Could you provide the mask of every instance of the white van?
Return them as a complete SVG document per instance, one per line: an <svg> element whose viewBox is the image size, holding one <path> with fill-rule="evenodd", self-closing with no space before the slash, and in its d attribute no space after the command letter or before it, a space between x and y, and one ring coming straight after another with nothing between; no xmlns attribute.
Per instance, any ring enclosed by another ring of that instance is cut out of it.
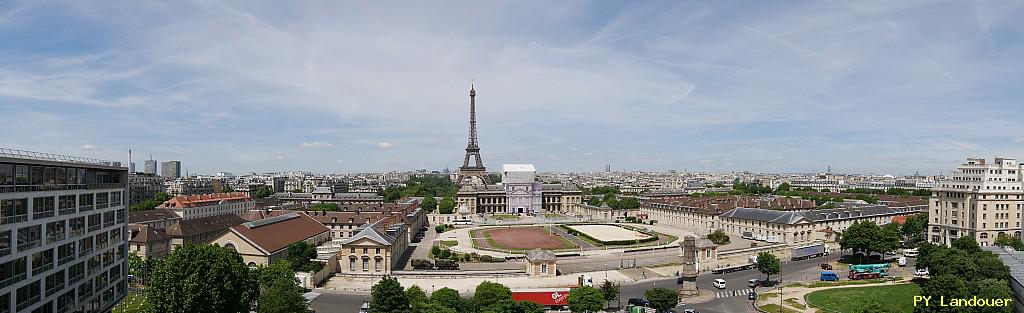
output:
<svg viewBox="0 0 1024 313"><path fill-rule="evenodd" d="M759 234L757 234L755 238L755 240L761 241L765 241L766 239L765 235Z"/></svg>
<svg viewBox="0 0 1024 313"><path fill-rule="evenodd" d="M907 266L907 259L904 255L904 257L899 257L898 260L898 265L899 267L903 267Z"/></svg>
<svg viewBox="0 0 1024 313"><path fill-rule="evenodd" d="M470 220L455 220L451 223L454 225L471 225L474 223Z"/></svg>
<svg viewBox="0 0 1024 313"><path fill-rule="evenodd" d="M907 249L903 250L903 256L906 257L917 257L918 255L918 249L914 248L916 249Z"/></svg>
<svg viewBox="0 0 1024 313"><path fill-rule="evenodd" d="M722 279L715 279L713 282L713 286L718 289L725 289L726 287L726 281Z"/></svg>
<svg viewBox="0 0 1024 313"><path fill-rule="evenodd" d="M766 242L771 243L778 243L779 241L778 237L777 236L771 235L772 236L767 236L766 241Z"/></svg>

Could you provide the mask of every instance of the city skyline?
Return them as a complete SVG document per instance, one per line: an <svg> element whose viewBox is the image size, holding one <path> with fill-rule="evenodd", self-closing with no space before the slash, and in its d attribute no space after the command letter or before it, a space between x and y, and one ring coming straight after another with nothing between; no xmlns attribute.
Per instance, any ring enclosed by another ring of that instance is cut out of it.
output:
<svg viewBox="0 0 1024 313"><path fill-rule="evenodd" d="M967 157L1024 156L1024 137L1015 118L1023 113L1018 89L1022 30L1014 27L1012 17L1024 10L1020 3L805 3L763 7L724 3L699 7L632 4L622 7L601 3L479 3L444 6L402 3L346 4L287 8L251 3L67 3L13 2L0 5L0 39L20 44L0 49L0 109L8 113L10 133L0 146L126 161L128 148L134 150L136 164L151 153L157 161L180 160L191 173L288 171L347 172L457 168L464 153L470 84L476 84L480 149L485 164L533 162L540 171L600 171L607 163L617 170L660 170L784 172L822 172L829 165L838 173L943 174Z"/></svg>

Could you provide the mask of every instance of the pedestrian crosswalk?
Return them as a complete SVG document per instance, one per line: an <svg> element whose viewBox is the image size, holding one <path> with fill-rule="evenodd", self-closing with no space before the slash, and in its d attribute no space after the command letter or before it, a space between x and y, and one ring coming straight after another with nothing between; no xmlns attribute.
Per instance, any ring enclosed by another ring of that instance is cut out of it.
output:
<svg viewBox="0 0 1024 313"><path fill-rule="evenodd" d="M753 289L749 288L745 288L747 289L743 289L728 291L721 291L715 292L716 296L716 298L722 298L738 296L742 296L746 297L749 293L753 291Z"/></svg>

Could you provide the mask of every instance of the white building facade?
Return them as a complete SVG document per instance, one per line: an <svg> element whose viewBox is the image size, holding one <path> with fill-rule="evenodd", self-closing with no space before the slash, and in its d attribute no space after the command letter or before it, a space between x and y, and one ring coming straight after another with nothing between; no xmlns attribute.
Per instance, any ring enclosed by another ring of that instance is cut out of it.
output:
<svg viewBox="0 0 1024 313"><path fill-rule="evenodd" d="M963 236L972 236L980 245L985 246L993 244L1000 234L1009 236L1020 235L1022 206L1024 202L1024 186L1022 182L1024 166L1015 159L1005 158L995 158L991 163L982 158L968 158L965 162L953 170L949 178L939 181L933 190L929 203L929 238L932 243L949 245L951 241Z"/></svg>
<svg viewBox="0 0 1024 313"><path fill-rule="evenodd" d="M543 203L542 188L542 184L536 181L536 168L531 164L503 164L502 180L507 200L507 213L526 213L537 214L541 212Z"/></svg>

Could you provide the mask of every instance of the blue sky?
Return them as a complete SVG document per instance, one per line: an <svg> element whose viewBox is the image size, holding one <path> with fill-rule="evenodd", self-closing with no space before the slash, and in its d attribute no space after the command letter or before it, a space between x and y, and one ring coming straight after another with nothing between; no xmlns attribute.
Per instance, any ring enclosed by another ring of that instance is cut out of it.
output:
<svg viewBox="0 0 1024 313"><path fill-rule="evenodd" d="M1024 87L1023 1L836 1L788 2L572 1L502 2L480 1L306 1L294 3L245 1L0 1L0 110L6 118L0 147L126 160L130 148L138 161L151 153L156 160L181 160L191 172L298 170L329 172L459 167L466 142L469 84L477 85L480 143L485 164L492 168L518 161L535 163L540 170L600 170L607 163L618 169L798 172L823 171L827 165L840 172L881 173L945 173L967 156L1024 158Z"/></svg>

